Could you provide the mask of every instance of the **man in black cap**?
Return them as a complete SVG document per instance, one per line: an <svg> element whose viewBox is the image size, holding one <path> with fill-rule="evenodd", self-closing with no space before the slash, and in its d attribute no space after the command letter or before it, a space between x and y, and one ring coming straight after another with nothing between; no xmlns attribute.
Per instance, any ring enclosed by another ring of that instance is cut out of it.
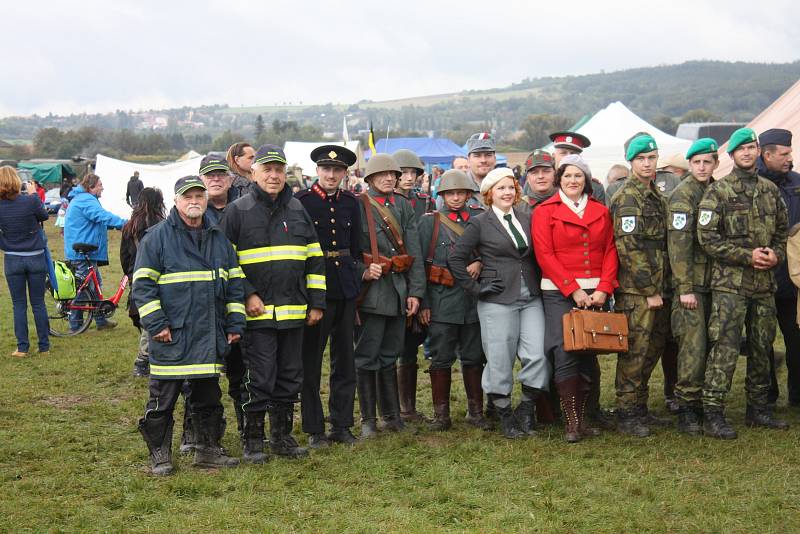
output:
<svg viewBox="0 0 800 534"><path fill-rule="evenodd" d="M555 160L554 168L558 169L561 160L564 156L572 154L580 154L591 145L590 140L585 136L576 132L564 131L551 133L549 137L553 143L554 149L553 155ZM605 204L605 191L602 185L596 178L592 178L592 197Z"/></svg>
<svg viewBox="0 0 800 534"><path fill-rule="evenodd" d="M208 190L208 214L213 219L214 224L218 223L224 209L227 205L236 198L231 198L233 193L231 189L232 179L227 161L223 158L209 154L202 159L200 165L199 174Z"/></svg>
<svg viewBox="0 0 800 534"><path fill-rule="evenodd" d="M321 321L314 326L305 326L303 340L303 382L301 396L302 430L309 435L308 444L313 449L325 447L331 442L354 444L356 439L351 432L356 384L355 362L353 348L356 301L361 285L361 269L359 263L361 252L359 241L361 222L358 200L354 194L340 187L349 167L356 163L357 157L355 153L340 145L324 145L313 150L310 156L317 164L318 179L310 188L295 194L313 221L325 259L326 283L326 310ZM329 417L332 429L329 434L325 434L324 413L320 395L320 387L323 353L330 337Z"/></svg>
<svg viewBox="0 0 800 534"><path fill-rule="evenodd" d="M242 354L246 370L243 410L245 415L244 461L261 464L267 459L263 451L265 413L269 411L270 429L270 449L273 454L294 458L308 455L308 451L300 447L292 436L293 408L301 389L303 374L301 353L304 325L314 326L323 316L326 283L324 260L312 219L286 185L286 159L282 148L272 145L264 145L258 149L252 169L253 185L248 192L225 209L220 225L236 249L239 262L244 273L245 305L247 325L242 343Z"/></svg>
<svg viewBox="0 0 800 534"><path fill-rule="evenodd" d="M759 144L761 148L761 155L757 160L757 168L758 174L768 179L777 185L788 208L790 228L800 222L800 174L793 171L792 144L792 132L784 129L770 129L759 135ZM789 278L788 264L785 259L778 267L775 273L778 287L775 297L779 327L783 336L786 350L785 357L788 374L787 379L788 401L790 406L800 407L800 329L797 324L797 289ZM771 388L769 401L774 405L779 393L775 373L774 358L770 358Z"/></svg>

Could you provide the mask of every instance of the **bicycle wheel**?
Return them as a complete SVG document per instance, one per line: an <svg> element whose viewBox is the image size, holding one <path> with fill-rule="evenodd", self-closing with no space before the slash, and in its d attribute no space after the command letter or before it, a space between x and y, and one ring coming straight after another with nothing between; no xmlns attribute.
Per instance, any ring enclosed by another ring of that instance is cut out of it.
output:
<svg viewBox="0 0 800 534"><path fill-rule="evenodd" d="M66 337L76 335L82 333L87 330L93 318L93 311L83 311L83 317L77 329L73 330L70 328L69 313L73 300L58 300L54 298L49 279L47 276L46 283L45 302L49 323L49 334L56 337ZM96 299L93 289L87 288L82 293L81 300L92 300Z"/></svg>

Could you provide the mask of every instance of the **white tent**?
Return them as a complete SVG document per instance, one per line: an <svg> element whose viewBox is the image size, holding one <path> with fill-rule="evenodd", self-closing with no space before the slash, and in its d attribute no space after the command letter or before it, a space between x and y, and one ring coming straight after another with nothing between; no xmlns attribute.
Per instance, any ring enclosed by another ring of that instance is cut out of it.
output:
<svg viewBox="0 0 800 534"><path fill-rule="evenodd" d="M333 145L344 146L356 154L361 159L359 152L359 141L356 140L345 143L339 142L301 142L287 141L284 146L284 151L288 165L301 167L304 175L316 177L316 164L311 160L310 155L313 150L318 147L324 145Z"/></svg>
<svg viewBox="0 0 800 534"><path fill-rule="evenodd" d="M578 128L577 132L589 138L591 144L582 154L591 168L592 175L604 182L608 170L615 164L626 164L624 153L624 142L637 132L647 132L655 138L659 149L660 156L667 157L675 153L685 154L692 141L678 138L661 131L629 110L625 105L617 101L600 110L586 122Z"/></svg>
<svg viewBox="0 0 800 534"><path fill-rule="evenodd" d="M145 187L157 187L162 191L167 212L173 206L174 184L179 178L189 175L197 175L200 165L201 157L164 165L147 165L119 160L98 154L96 162L96 174L101 178L104 189L100 201L105 209L115 214L126 218L130 217L131 209L125 201L128 182L134 171L139 171L141 179Z"/></svg>

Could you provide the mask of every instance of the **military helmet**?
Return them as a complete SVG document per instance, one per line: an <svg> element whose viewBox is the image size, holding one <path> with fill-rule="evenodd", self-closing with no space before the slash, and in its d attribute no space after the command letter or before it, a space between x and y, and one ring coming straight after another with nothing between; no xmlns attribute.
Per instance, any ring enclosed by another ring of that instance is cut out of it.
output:
<svg viewBox="0 0 800 534"><path fill-rule="evenodd" d="M413 168L417 170L417 177L423 174L425 170L424 164L416 154L410 150L404 149L400 149L391 154L401 169L404 168Z"/></svg>
<svg viewBox="0 0 800 534"><path fill-rule="evenodd" d="M391 155L384 153L380 153L372 156L368 161L365 172L365 180L369 179L373 174L390 171L395 173L398 179L402 173L398 164Z"/></svg>
<svg viewBox="0 0 800 534"><path fill-rule="evenodd" d="M456 169L450 169L443 174L439 185L437 189L437 194L440 194L446 191L456 190L478 191L477 186L474 181L469 178L465 173Z"/></svg>

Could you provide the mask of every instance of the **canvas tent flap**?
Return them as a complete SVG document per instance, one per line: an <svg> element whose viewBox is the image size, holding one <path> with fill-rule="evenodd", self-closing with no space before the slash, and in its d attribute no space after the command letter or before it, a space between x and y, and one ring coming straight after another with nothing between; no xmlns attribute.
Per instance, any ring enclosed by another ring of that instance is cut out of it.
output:
<svg viewBox="0 0 800 534"><path fill-rule="evenodd" d="M30 170L33 175L35 180L42 184L60 184L63 177L74 177L76 174L70 165L59 163L39 163L19 162L18 168Z"/></svg>

